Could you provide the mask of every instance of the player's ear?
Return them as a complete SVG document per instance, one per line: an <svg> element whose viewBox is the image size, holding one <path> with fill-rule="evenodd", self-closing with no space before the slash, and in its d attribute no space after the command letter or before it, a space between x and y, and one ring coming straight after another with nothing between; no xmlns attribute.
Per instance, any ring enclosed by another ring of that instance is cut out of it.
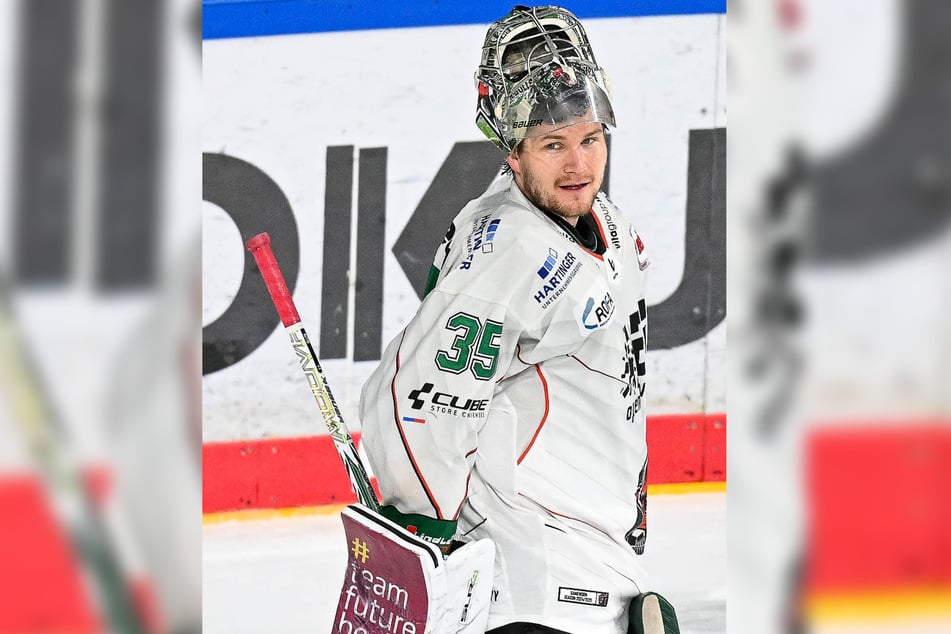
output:
<svg viewBox="0 0 951 634"><path fill-rule="evenodd" d="M518 153L518 145L516 148L511 151L506 158L506 161L509 166L514 174L519 175L521 174L521 171Z"/></svg>

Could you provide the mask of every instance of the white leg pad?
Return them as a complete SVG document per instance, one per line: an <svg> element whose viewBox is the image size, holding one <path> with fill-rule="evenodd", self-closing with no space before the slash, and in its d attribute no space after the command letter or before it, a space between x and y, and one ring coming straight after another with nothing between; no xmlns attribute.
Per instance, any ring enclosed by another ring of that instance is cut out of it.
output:
<svg viewBox="0 0 951 634"><path fill-rule="evenodd" d="M489 539L482 539L463 546L444 559L439 549L362 505L353 504L340 513L347 539L348 560L332 632L336 634L483 634L487 621L494 567L495 547Z"/></svg>

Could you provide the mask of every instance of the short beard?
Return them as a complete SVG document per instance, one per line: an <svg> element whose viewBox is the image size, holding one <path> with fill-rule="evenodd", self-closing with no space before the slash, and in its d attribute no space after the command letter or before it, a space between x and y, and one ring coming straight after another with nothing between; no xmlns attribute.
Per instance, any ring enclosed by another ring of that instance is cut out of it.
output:
<svg viewBox="0 0 951 634"><path fill-rule="evenodd" d="M554 196L543 192L536 179L531 178L528 174L522 173L523 193L535 206L544 211L552 213L568 220L580 218L588 213L591 209L596 196L600 188L600 183L598 183L586 205L569 206L562 203Z"/></svg>

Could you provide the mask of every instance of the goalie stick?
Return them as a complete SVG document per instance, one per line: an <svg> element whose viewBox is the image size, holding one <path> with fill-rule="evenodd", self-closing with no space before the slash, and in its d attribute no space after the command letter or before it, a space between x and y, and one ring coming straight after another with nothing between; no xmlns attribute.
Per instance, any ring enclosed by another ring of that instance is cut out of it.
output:
<svg viewBox="0 0 951 634"><path fill-rule="evenodd" d="M300 363L301 369L307 379L320 411L339 456L348 474L352 488L360 503L378 512L380 506L366 470L359 456L345 422L324 375L316 354L310 341L270 245L269 233L264 232L256 235L246 241L245 245L256 261L262 277Z"/></svg>
<svg viewBox="0 0 951 634"><path fill-rule="evenodd" d="M336 632L350 631L371 634L392 634L396 632L416 632L420 634L473 634L484 632L488 614L495 553L495 546L488 538L466 544L444 560L438 547L422 539L378 513L380 505L331 391L271 248L269 234L261 233L247 240L246 247L256 261L272 300L290 339L359 502L344 509L341 516L349 548L348 561L332 630Z"/></svg>

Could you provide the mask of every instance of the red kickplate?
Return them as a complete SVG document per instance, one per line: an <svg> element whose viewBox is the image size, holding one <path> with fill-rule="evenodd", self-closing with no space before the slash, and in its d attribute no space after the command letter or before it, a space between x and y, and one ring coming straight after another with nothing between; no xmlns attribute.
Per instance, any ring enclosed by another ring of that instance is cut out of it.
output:
<svg viewBox="0 0 951 634"><path fill-rule="evenodd" d="M647 484L664 483L701 482L704 475L704 458L705 420L704 415L657 415L647 419L647 442L650 454Z"/></svg>
<svg viewBox="0 0 951 634"><path fill-rule="evenodd" d="M726 480L726 450L727 446L726 431L726 414L708 415L705 421L705 431L703 459L703 481L710 482L722 482Z"/></svg>
<svg viewBox="0 0 951 634"><path fill-rule="evenodd" d="M951 514L948 503L951 486L951 428L946 421L896 423L891 425L816 427L806 439L808 514L807 588L811 594L920 588L946 589L951 586Z"/></svg>
<svg viewBox="0 0 951 634"><path fill-rule="evenodd" d="M0 634L20 634L26 632L67 632L71 634L93 634L103 631L89 589L83 582L83 570L67 531L56 517L39 476L29 473L0 475L0 549Z"/></svg>
<svg viewBox="0 0 951 634"><path fill-rule="evenodd" d="M361 508L350 506L341 513L348 549L348 561L332 632L338 634L423 634L427 625L429 598L424 566L435 567L430 550L404 542L398 533L387 526L385 520Z"/></svg>

